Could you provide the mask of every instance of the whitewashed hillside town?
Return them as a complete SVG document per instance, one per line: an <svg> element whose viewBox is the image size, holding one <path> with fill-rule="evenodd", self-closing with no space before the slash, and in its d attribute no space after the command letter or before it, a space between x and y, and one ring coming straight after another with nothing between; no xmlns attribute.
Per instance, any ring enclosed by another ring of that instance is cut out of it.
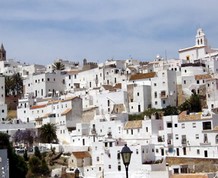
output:
<svg viewBox="0 0 218 178"><path fill-rule="evenodd" d="M38 144L49 149L54 146L57 152L70 153L67 160L67 166L61 166L52 170L51 177L60 177L62 173L73 173L78 169L80 178L126 178L126 172L121 155L122 148L127 145L132 152L130 163L128 169L129 178L164 178L184 176L191 177L197 176L216 177L216 171L199 172L194 164L177 162L182 159L189 159L205 161L218 159L218 49L210 47L204 31L200 27L193 38L193 46L184 48L178 50L179 59L167 59L157 55L154 60L142 61L132 58L121 60L111 59L101 63L89 62L86 58L81 63L60 59L53 61L63 64L64 70L55 69L51 63L47 66L23 63L7 58L3 44L0 49L0 131L13 136L17 130L33 129L37 131L45 124L50 123L55 124L58 143L54 144ZM16 117L9 121L7 115L9 108L6 103L5 84L5 76L9 76L19 72L23 80L23 93L17 104ZM163 109L169 106L177 107L186 101L194 93L200 95L203 101L201 112L182 111L177 114L163 115L156 114L144 115L142 119L130 119L130 116L140 115L150 108ZM9 177L7 156L5 156L4 150L0 150L0 174L4 174ZM171 165L172 160L176 161Z"/></svg>

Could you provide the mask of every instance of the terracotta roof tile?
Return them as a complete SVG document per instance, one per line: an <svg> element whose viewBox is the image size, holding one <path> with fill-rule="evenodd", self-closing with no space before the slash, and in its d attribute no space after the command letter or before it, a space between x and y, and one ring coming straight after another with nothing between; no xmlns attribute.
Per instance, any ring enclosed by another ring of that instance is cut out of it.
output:
<svg viewBox="0 0 218 178"><path fill-rule="evenodd" d="M124 125L124 129L135 129L142 128L142 120L137 120L135 121L130 121L126 122L125 127Z"/></svg>
<svg viewBox="0 0 218 178"><path fill-rule="evenodd" d="M30 108L32 109L36 109L43 108L47 105L45 104L41 105L34 105Z"/></svg>
<svg viewBox="0 0 218 178"><path fill-rule="evenodd" d="M114 88L119 89L123 88L122 87L121 83L117 83L114 87Z"/></svg>
<svg viewBox="0 0 218 178"><path fill-rule="evenodd" d="M149 73L139 73L132 75L131 75L129 80L138 80L150 78L154 78L156 75L156 73L155 72L151 72Z"/></svg>
<svg viewBox="0 0 218 178"><path fill-rule="evenodd" d="M203 173L196 173L194 174L175 174L170 176L170 178L208 178L208 175Z"/></svg>
<svg viewBox="0 0 218 178"><path fill-rule="evenodd" d="M209 79L212 78L211 75L207 74L203 74L201 75L195 75L195 80Z"/></svg>
<svg viewBox="0 0 218 178"><path fill-rule="evenodd" d="M72 108L70 108L66 109L63 113L62 111L61 116L66 115L71 111L72 111Z"/></svg>
<svg viewBox="0 0 218 178"><path fill-rule="evenodd" d="M179 121L188 121L197 120L201 120L202 119L201 114L203 113L194 113L188 114L186 113L188 112L184 111L180 114L179 115Z"/></svg>
<svg viewBox="0 0 218 178"><path fill-rule="evenodd" d="M87 157L91 157L92 156L88 153L90 152L73 152L72 154L78 159L82 159Z"/></svg>
<svg viewBox="0 0 218 178"><path fill-rule="evenodd" d="M102 87L106 90L112 91L116 91L116 89L111 85L102 85Z"/></svg>
<svg viewBox="0 0 218 178"><path fill-rule="evenodd" d="M67 71L67 74L72 75L77 74L81 71L75 70L77 71L74 70L72 71Z"/></svg>

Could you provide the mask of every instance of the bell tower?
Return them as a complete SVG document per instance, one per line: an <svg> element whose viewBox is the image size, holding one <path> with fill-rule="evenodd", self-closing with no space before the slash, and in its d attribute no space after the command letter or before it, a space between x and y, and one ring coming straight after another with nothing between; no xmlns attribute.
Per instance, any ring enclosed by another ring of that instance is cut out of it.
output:
<svg viewBox="0 0 218 178"><path fill-rule="evenodd" d="M196 46L207 46L208 44L207 43L207 39L205 33L204 34L203 29L199 28L197 31L196 38Z"/></svg>
<svg viewBox="0 0 218 178"><path fill-rule="evenodd" d="M4 48L3 44L1 44L0 53L0 61L6 61L6 50Z"/></svg>

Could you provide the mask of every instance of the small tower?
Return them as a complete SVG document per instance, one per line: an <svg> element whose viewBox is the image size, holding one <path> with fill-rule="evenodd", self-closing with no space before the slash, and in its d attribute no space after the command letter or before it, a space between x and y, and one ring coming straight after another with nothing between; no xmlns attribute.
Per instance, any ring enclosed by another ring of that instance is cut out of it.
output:
<svg viewBox="0 0 218 178"><path fill-rule="evenodd" d="M207 39L204 32L203 33L203 29L199 28L197 31L196 38L196 46L207 46L208 44L207 43Z"/></svg>
<svg viewBox="0 0 218 178"><path fill-rule="evenodd" d="M3 44L1 44L0 53L0 61L6 61L6 50L4 48Z"/></svg>

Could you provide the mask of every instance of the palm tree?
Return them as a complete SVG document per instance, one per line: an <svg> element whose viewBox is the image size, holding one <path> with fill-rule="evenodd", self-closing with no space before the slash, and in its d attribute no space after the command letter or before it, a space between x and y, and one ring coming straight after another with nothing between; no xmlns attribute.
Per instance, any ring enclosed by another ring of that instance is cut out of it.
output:
<svg viewBox="0 0 218 178"><path fill-rule="evenodd" d="M60 61L58 61L52 64L53 71L54 70L64 70L65 69L65 65Z"/></svg>
<svg viewBox="0 0 218 178"><path fill-rule="evenodd" d="M48 123L49 124L45 124L40 128L39 135L39 140L43 143L49 143L56 142L58 141L56 133L56 126L54 124Z"/></svg>

